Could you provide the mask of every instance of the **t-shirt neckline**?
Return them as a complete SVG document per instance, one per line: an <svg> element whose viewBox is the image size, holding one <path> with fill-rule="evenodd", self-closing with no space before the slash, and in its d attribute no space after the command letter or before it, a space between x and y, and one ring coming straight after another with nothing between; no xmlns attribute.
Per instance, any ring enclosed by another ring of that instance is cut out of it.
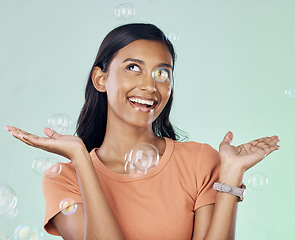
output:
<svg viewBox="0 0 295 240"><path fill-rule="evenodd" d="M135 173L133 174L124 174L115 172L105 166L99 159L96 153L97 148L92 149L90 153L94 166L97 170L106 176L114 180L121 182L130 182L139 180L151 177L157 174L162 171L170 159L172 153L174 148L174 141L168 138L164 137L165 143L166 143L166 147L164 152L157 166L153 167L152 169L148 170L146 174Z"/></svg>

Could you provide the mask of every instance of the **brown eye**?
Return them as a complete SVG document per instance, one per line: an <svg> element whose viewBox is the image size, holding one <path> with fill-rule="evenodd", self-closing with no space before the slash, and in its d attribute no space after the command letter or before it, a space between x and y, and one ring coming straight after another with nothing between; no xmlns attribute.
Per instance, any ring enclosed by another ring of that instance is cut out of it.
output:
<svg viewBox="0 0 295 240"><path fill-rule="evenodd" d="M139 66L135 64L131 64L129 65L124 69L126 70L138 72L142 71L141 70Z"/></svg>
<svg viewBox="0 0 295 240"><path fill-rule="evenodd" d="M162 82L166 81L169 77L169 73L168 73L167 69L163 68L159 68L161 67L154 69L152 73L152 77L153 77L155 81Z"/></svg>

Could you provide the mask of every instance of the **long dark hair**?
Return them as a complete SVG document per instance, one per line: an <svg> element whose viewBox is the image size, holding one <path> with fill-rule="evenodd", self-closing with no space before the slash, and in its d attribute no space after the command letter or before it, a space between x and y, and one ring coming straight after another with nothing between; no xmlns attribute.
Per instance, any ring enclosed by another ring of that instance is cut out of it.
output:
<svg viewBox="0 0 295 240"><path fill-rule="evenodd" d="M85 93L85 102L78 119L76 133L83 141L88 151L91 151L93 148L100 147L104 139L106 130L107 118L107 96L105 92L101 92L95 89L93 85L91 76L94 68L99 66L103 72L107 72L109 66L112 60L118 51L133 41L141 39L159 41L165 44L170 52L173 60L173 66L174 68L175 56L175 52L173 46L162 31L153 24L135 23L133 24L128 24L120 26L111 31L104 39L100 47L88 78ZM169 119L173 98L173 88L170 97L166 105L163 110L157 118L152 124L153 132L160 137L166 137L177 141L179 137L175 132Z"/></svg>

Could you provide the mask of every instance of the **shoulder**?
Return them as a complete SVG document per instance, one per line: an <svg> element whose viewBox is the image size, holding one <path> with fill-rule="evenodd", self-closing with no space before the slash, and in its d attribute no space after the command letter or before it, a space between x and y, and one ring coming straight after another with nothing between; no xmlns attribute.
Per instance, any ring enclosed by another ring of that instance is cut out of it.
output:
<svg viewBox="0 0 295 240"><path fill-rule="evenodd" d="M193 141L184 142L174 141L174 147L172 157L176 158L177 160L178 161L186 165L191 165L195 172L196 171L203 170L207 170L218 167L220 165L220 161L219 152L210 145L206 143L202 143Z"/></svg>
<svg viewBox="0 0 295 240"><path fill-rule="evenodd" d="M45 230L51 234L59 235L51 220L55 216L61 211L60 206L61 202L69 199L76 203L82 203L82 199L76 174L73 164L71 162L67 163L60 163L60 162L56 165L61 167L60 173L54 176L47 177L49 176L44 175L42 181L42 186L43 194L45 202L45 215L44 226Z"/></svg>
<svg viewBox="0 0 295 240"><path fill-rule="evenodd" d="M210 145L206 143L203 143L192 141L183 142L177 141L174 140L174 152L175 152L187 155L193 155L196 157L204 157L212 155L218 155L218 151L215 149Z"/></svg>
<svg viewBox="0 0 295 240"><path fill-rule="evenodd" d="M57 187L63 188L74 187L78 187L78 182L75 170L73 165L71 162L67 163L63 163L59 162L55 165L56 169L60 169L60 171L52 175L47 176L49 175L44 174L42 181L42 187L44 191L46 189L51 190L56 190Z"/></svg>

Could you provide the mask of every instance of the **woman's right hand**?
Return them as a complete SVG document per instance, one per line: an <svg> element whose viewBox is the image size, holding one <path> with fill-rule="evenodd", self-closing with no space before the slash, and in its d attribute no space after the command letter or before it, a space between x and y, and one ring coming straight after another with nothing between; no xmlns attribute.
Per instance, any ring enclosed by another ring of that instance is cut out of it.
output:
<svg viewBox="0 0 295 240"><path fill-rule="evenodd" d="M60 155L67 158L72 161L82 151L87 151L85 146L83 142L79 137L71 135L62 135L47 127L43 129L43 131L47 137L40 137L36 135L27 132L15 127L7 126L4 128L13 136L19 140L30 146L42 149L46 151Z"/></svg>

